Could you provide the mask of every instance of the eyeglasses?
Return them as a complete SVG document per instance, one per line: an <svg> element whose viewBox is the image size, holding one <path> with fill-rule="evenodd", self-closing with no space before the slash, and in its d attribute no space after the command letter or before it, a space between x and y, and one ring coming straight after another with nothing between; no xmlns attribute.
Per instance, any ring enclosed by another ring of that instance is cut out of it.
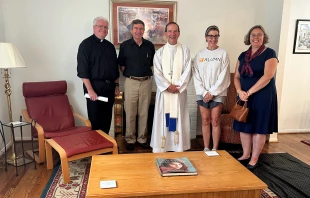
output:
<svg viewBox="0 0 310 198"><path fill-rule="evenodd" d="M94 25L101 29L109 29L109 27L108 26L98 25Z"/></svg>
<svg viewBox="0 0 310 198"><path fill-rule="evenodd" d="M259 33L257 34L250 34L251 37L261 37L265 34Z"/></svg>
<svg viewBox="0 0 310 198"><path fill-rule="evenodd" d="M206 36L212 39L213 38L217 39L221 36L219 35L208 35Z"/></svg>

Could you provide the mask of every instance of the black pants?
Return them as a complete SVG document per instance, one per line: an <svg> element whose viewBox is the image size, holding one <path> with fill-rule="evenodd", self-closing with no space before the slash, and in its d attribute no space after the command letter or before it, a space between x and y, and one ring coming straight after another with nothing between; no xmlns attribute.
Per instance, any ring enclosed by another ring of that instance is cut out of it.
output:
<svg viewBox="0 0 310 198"><path fill-rule="evenodd" d="M98 96L108 97L108 102L98 101L100 100L94 101L89 100L91 99L86 99L87 103L88 117L92 125L92 130L101 130L108 134L109 134L111 124L112 116L112 110L114 102L115 84L113 83L107 83L103 81L91 81L93 88L97 95ZM84 85L84 87L85 93L88 93Z"/></svg>

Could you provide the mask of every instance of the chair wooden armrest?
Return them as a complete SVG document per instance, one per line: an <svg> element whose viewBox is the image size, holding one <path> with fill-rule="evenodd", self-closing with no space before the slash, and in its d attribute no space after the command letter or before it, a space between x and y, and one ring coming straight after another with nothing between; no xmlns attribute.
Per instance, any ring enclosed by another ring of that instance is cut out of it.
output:
<svg viewBox="0 0 310 198"><path fill-rule="evenodd" d="M33 122L31 121L33 120L29 115L27 109L23 109L22 112L22 114L24 118L27 122L32 122L32 123L32 126L37 130L38 136L39 152L39 156L35 155L35 161L39 164L44 163L45 161L45 152L44 131L41 125L38 123ZM28 150L27 153L29 154ZM31 157L31 154L30 155Z"/></svg>
<svg viewBox="0 0 310 198"><path fill-rule="evenodd" d="M79 114L75 113L73 108L71 105L72 113L73 111L73 116L82 121L83 123L84 121L85 126L91 127L91 122L90 121Z"/></svg>

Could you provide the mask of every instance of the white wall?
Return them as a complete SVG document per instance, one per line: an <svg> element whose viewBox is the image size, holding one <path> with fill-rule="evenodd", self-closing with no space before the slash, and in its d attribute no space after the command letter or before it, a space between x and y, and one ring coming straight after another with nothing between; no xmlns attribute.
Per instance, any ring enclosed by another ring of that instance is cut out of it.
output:
<svg viewBox="0 0 310 198"><path fill-rule="evenodd" d="M281 26L282 16L283 4L283 0L262 0L257 2L255 18L255 24L259 24L263 26L265 29L267 33L270 38L269 42L267 45L273 49L277 52L278 52L279 47L279 43Z"/></svg>
<svg viewBox="0 0 310 198"><path fill-rule="evenodd" d="M306 0L285 0L283 15L283 19L287 23L281 26L284 28L281 30L280 53L281 56L278 71L279 81L277 80L278 94L280 98L279 103L280 110L279 115L279 132L310 132L310 94L309 90L310 80L309 76L310 72L310 54L293 54L293 44L294 42L296 19L310 19L310 1Z"/></svg>
<svg viewBox="0 0 310 198"><path fill-rule="evenodd" d="M3 12L3 5L2 0L0 0L0 42L4 42L5 40L4 27Z"/></svg>
<svg viewBox="0 0 310 198"><path fill-rule="evenodd" d="M239 0L235 1L221 0L214 1L210 0L197 0L193 1L183 0L178 0L178 9L177 22L179 23L181 30L180 42L185 44L190 48L192 57L194 57L198 51L206 46L205 37L205 31L209 25L217 25L220 30L219 46L227 50L231 60L231 67L232 71L239 55L246 47L243 43L243 38L248 28L254 25L255 19L255 8L253 12L253 5L255 1L251 0Z"/></svg>

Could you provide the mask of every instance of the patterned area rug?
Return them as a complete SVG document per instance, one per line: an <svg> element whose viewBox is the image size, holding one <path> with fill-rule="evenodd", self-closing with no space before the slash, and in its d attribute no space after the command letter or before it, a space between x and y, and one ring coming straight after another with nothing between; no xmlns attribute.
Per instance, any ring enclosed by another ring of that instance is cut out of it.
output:
<svg viewBox="0 0 310 198"><path fill-rule="evenodd" d="M310 140L302 140L301 142L310 146Z"/></svg>
<svg viewBox="0 0 310 198"><path fill-rule="evenodd" d="M62 171L60 165L57 165L54 169L52 174L47 184L40 197L43 198L85 198L86 196L86 192L88 181L91 162L91 158L83 158L85 159L80 159L75 161L69 162L70 177L71 181L69 183L65 184L63 182Z"/></svg>
<svg viewBox="0 0 310 198"><path fill-rule="evenodd" d="M63 184L63 178L61 174L62 172L61 168L59 165L55 167L51 176L46 186L41 195L41 198L86 198L86 192L88 181L89 174L90 170L91 158L85 158L87 159L78 160L71 162L69 162L70 174L71 181L67 184ZM278 198L278 196L268 189L261 190L261 198Z"/></svg>

